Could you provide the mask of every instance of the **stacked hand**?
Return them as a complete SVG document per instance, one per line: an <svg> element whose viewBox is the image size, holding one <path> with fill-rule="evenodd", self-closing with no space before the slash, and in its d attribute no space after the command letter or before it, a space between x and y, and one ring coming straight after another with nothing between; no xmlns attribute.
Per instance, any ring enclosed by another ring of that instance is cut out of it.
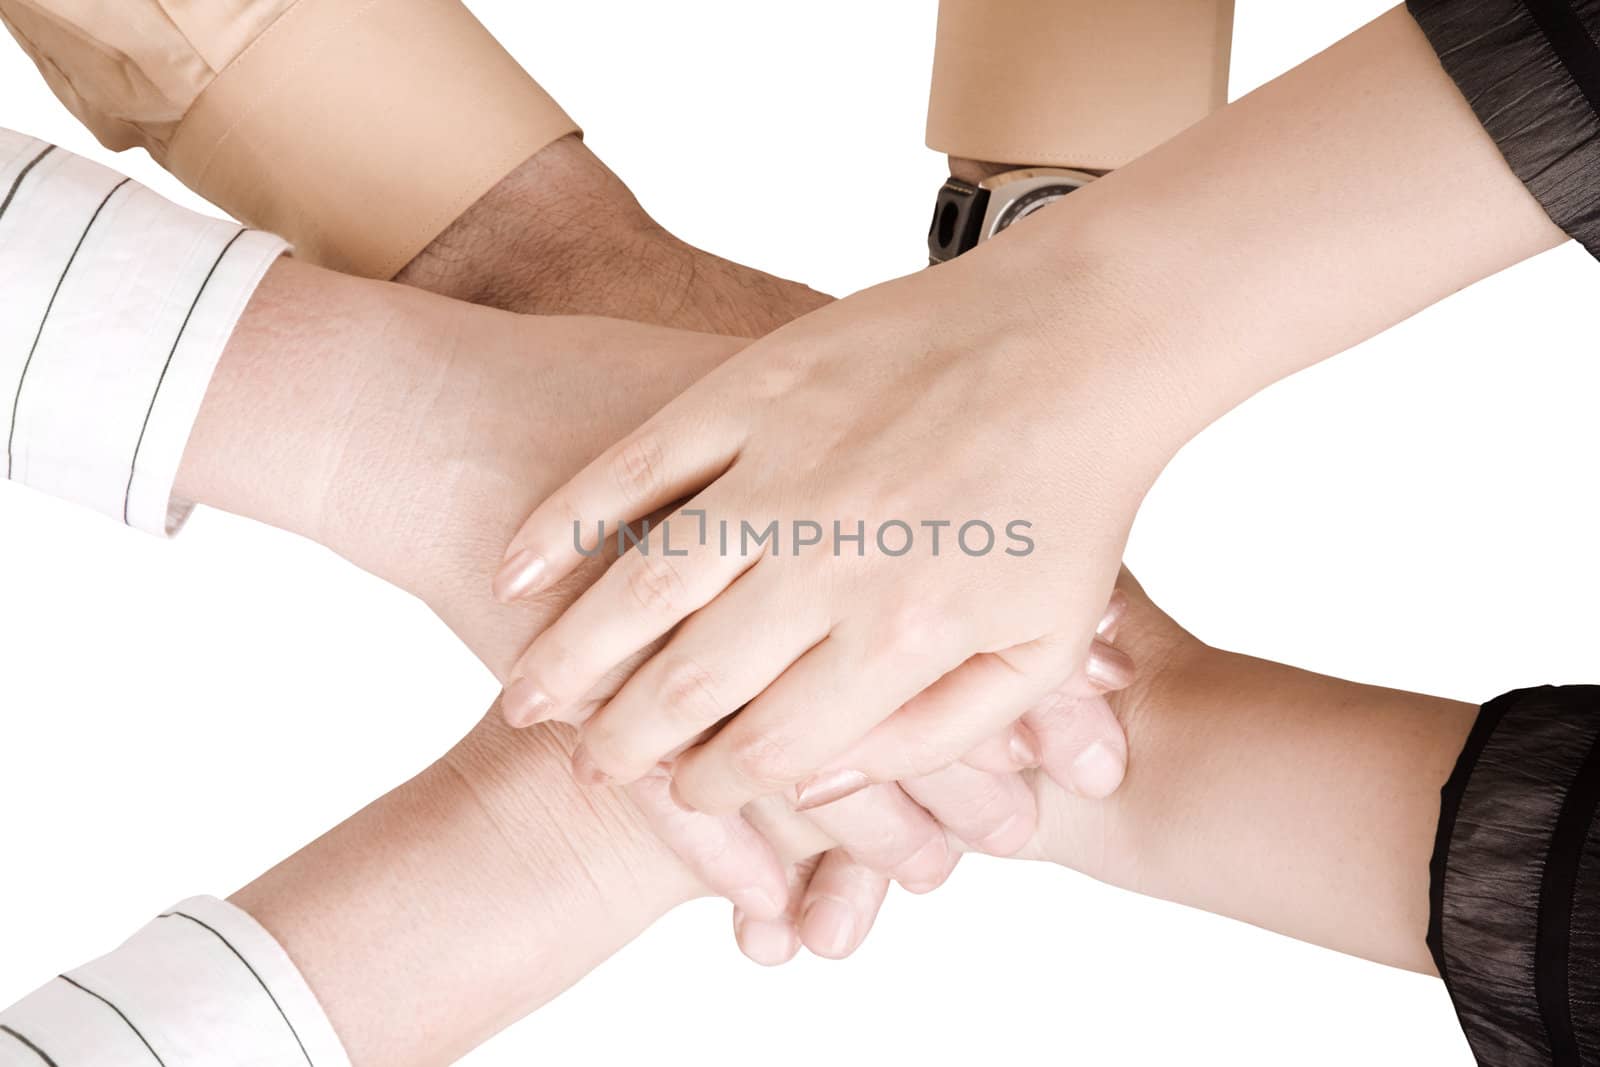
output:
<svg viewBox="0 0 1600 1067"><path fill-rule="evenodd" d="M351 281L287 262L274 270L239 330L208 401L185 472L184 494L307 533L427 602L498 676L505 679L518 651L606 569L606 560L583 561L566 579L507 607L487 592L501 544L530 507L601 450L743 345L738 341L611 320L519 316L456 303L394 287ZM699 815L677 807L659 779L640 782L633 792L660 831L716 890L737 902L741 939L753 956L771 962L793 953L801 938L825 955L845 955L864 937L891 875L915 889L930 889L948 876L958 843L1002 854L1019 848L1035 824L1034 800L1015 770L1039 762L1099 793L1115 786L1121 768L1097 781L1075 764L1110 725L1110 743L1121 745L1114 720L1079 714L1066 705L1045 705L1017 732L1007 724L973 752L971 762L902 786L888 784L814 807L807 817L847 847L822 859L813 873L785 869L764 836L762 814ZM273 420L290 408L307 433L299 440L252 441L239 428ZM586 698L592 705L614 692L625 671L597 678ZM373 344L371 322L382 316L382 350ZM302 364L287 375L282 354L287 347ZM276 391L262 384L293 379L299 386ZM252 374L256 361L270 361L270 374ZM228 459L239 448L249 452L248 464Z"/></svg>
<svg viewBox="0 0 1600 1067"><path fill-rule="evenodd" d="M977 256L888 284L810 314L741 351L603 454L538 507L512 542L495 587L505 600L542 593L579 567L583 540L687 499L688 503L607 571L535 641L513 669L504 704L514 725L584 714L596 685L624 670L629 681L585 722L577 763L592 781L634 782L671 757L674 794L693 810L729 814L756 798L796 786L798 800L938 773L1056 693L1127 684L1131 663L1096 637L1135 509L1162 459L1143 446L1106 365L1044 341L1061 327L976 314L969 294L1006 281ZM1122 762L1113 729L1083 750L1113 786ZM776 526L777 546L742 535ZM839 526L866 531L862 540L842 541ZM821 545L806 545L799 534L821 528Z"/></svg>

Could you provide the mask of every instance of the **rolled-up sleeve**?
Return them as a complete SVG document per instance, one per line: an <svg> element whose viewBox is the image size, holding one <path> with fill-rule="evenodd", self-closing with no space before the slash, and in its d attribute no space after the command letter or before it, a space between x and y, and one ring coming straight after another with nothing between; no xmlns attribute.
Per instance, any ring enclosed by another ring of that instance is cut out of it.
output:
<svg viewBox="0 0 1600 1067"><path fill-rule="evenodd" d="M20 133L0 129L0 465L0 476L89 507L157 535L175 530L191 507L173 494L179 465L218 360L252 294L287 246L281 238L184 209L107 168Z"/></svg>
<svg viewBox="0 0 1600 1067"><path fill-rule="evenodd" d="M1234 7L1233 0L940 0L927 125L927 145L949 155L1006 164L1049 164L1096 169L1119 168L1226 104Z"/></svg>
<svg viewBox="0 0 1600 1067"><path fill-rule="evenodd" d="M1452 77L1510 165L1557 225L1600 257L1600 44L1600 0L1408 0L1407 8L1427 36L1447 73Z"/></svg>
<svg viewBox="0 0 1600 1067"><path fill-rule="evenodd" d="M1432 866L1432 910L1428 942L1478 1062L1495 1067L1573 1067L1600 1062L1600 780L1600 686L1564 686L1516 691L1485 704L1442 795L1441 815Z"/></svg>
<svg viewBox="0 0 1600 1067"><path fill-rule="evenodd" d="M0 15L62 101L110 148L142 147L191 188L251 227L280 234L292 241L299 257L345 272L384 278L394 275L475 201L539 149L578 128L458 0L213 0L179 3L156 0L0 0Z"/></svg>
<svg viewBox="0 0 1600 1067"><path fill-rule="evenodd" d="M282 947L252 917L225 901L199 896L174 905L109 955L58 976L0 1014L0 1067L110 1067L143 1063L168 1067L349 1067L348 1055L309 986Z"/></svg>

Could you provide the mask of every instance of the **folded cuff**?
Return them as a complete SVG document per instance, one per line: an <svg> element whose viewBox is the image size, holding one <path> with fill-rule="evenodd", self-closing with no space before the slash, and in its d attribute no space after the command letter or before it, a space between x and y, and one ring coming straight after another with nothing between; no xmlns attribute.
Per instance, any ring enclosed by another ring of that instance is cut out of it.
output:
<svg viewBox="0 0 1600 1067"><path fill-rule="evenodd" d="M112 953L55 979L0 1014L0 1061L81 1065L160 1063L168 1067L349 1067L349 1057L309 986L280 944L249 915L227 902L209 896L187 899L155 919Z"/></svg>
<svg viewBox="0 0 1600 1067"><path fill-rule="evenodd" d="M1600 77L1600 49L1594 38L1600 31L1600 0L1567 3L1562 0L1408 0L1408 9L1512 169L1559 227L1600 257Z"/></svg>
<svg viewBox="0 0 1600 1067"><path fill-rule="evenodd" d="M5 447L2 476L87 506L154 534L172 533L190 508L171 499L176 473L217 362L253 292L272 263L288 249L280 238L186 210L103 166L10 131L0 130L0 396L0 429Z"/></svg>
<svg viewBox="0 0 1600 1067"><path fill-rule="evenodd" d="M1017 164L1049 164L1095 169L1117 168L1185 129L1226 102L1234 0L1084 0L1046 4L1031 0L941 0L927 131L928 147L956 157Z"/></svg>
<svg viewBox="0 0 1600 1067"><path fill-rule="evenodd" d="M1428 944L1479 1063L1513 1065L1590 1064L1600 1055L1600 803L1600 686L1545 687L1510 692L1484 706L1442 795L1441 815L1431 867L1432 904Z"/></svg>
<svg viewBox="0 0 1600 1067"><path fill-rule="evenodd" d="M302 0L276 21L211 83L192 106L172 138L164 164L190 187L249 225L288 237L300 257L341 272L389 279L519 164L556 139L578 130L576 125L457 0Z"/></svg>

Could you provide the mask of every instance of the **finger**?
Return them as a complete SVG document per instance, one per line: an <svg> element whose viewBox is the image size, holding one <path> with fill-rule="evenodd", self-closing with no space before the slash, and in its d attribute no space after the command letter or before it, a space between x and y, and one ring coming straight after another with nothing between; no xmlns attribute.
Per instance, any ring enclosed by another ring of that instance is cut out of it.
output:
<svg viewBox="0 0 1600 1067"><path fill-rule="evenodd" d="M654 832L669 846L711 892L728 899L747 916L756 921L783 919L789 906L789 893L786 873L773 847L740 816L710 816L684 809L671 800L668 780L652 777L635 783L626 790Z"/></svg>
<svg viewBox="0 0 1600 1067"><path fill-rule="evenodd" d="M1068 791L1087 798L1098 799L1112 795L1125 777L1128 758L1128 747L1124 729L1107 700L1101 695L1078 699L1052 695L1025 716L1024 720L1039 740L1042 770Z"/></svg>
<svg viewBox="0 0 1600 1067"><path fill-rule="evenodd" d="M844 959L857 949L874 923L887 891L888 879L855 859L846 851L836 848L823 856L806 890L799 927L800 940L813 954L830 959Z"/></svg>
<svg viewBox="0 0 1600 1067"><path fill-rule="evenodd" d="M808 777L859 740L913 696L925 689L966 658L964 628L953 625L918 634L902 627L868 639L863 628L835 630L791 666L703 746L691 750L677 761L673 786L680 801L693 808L714 813L736 810L751 798L783 790ZM951 758L971 749L979 738L974 738ZM729 625L724 616L717 629L726 632ZM1048 688L1032 696L1036 701Z"/></svg>
<svg viewBox="0 0 1600 1067"><path fill-rule="evenodd" d="M670 554L671 517L636 548L623 554L553 623L537 636L512 668L501 707L511 725L521 727L554 718L584 698L614 667L658 638L721 593L760 557L721 553L708 546L676 549Z"/></svg>
<svg viewBox="0 0 1600 1067"><path fill-rule="evenodd" d="M616 781L630 781L752 700L827 634L828 620L820 610L779 606L772 579L758 567L741 576L711 607L688 618L662 649L637 671L584 726L581 745L596 768ZM722 628L729 619L741 619L740 638L728 642Z"/></svg>
<svg viewBox="0 0 1600 1067"><path fill-rule="evenodd" d="M1064 698L1075 699L1088 698L1123 689L1133 682L1134 674L1134 663L1128 655L1110 643L1110 638L1102 636L1094 640L1083 666L1062 682L1056 691ZM1115 632L1118 626L1113 626L1109 632Z"/></svg>
<svg viewBox="0 0 1600 1067"><path fill-rule="evenodd" d="M1108 644L1114 644L1122 623L1126 616L1129 604L1128 596L1122 589L1115 589L1108 601L1108 605L1096 629L1096 637Z"/></svg>
<svg viewBox="0 0 1600 1067"><path fill-rule="evenodd" d="M599 530L612 529L679 500L693 496L726 472L736 456L742 434L732 418L692 413L673 403L619 443L604 452L534 510L511 541L493 585L494 596L505 603L531 596L572 572L586 557L579 544Z"/></svg>
<svg viewBox="0 0 1600 1067"><path fill-rule="evenodd" d="M1037 641L1000 652L975 655L910 701L829 766L828 777L852 772L865 781L901 781L927 776L950 765L988 736L1003 729L1060 687L1061 678L1073 672L1069 648L1059 641ZM1118 660L1118 670L1131 675L1131 662L1123 652L1097 642L1094 655ZM808 782L801 785L800 796L815 783Z"/></svg>
<svg viewBox="0 0 1600 1067"><path fill-rule="evenodd" d="M759 920L746 916L738 908L734 910L735 936L740 948L748 958L764 966L775 966L789 961L798 952L800 945L798 926L805 893L819 864L821 856L793 864L789 870L787 907L782 917L775 920Z"/></svg>
<svg viewBox="0 0 1600 1067"><path fill-rule="evenodd" d="M997 856L1012 856L1029 842L1037 828L1037 807L1033 791L1021 777L1015 774L991 774L977 770L962 762L958 762L932 775L902 783L900 788L965 844L978 851Z"/></svg>
<svg viewBox="0 0 1600 1067"><path fill-rule="evenodd" d="M1009 728L989 737L963 756L962 762L976 769L997 774L1004 774L1037 767L1040 757L1037 740L1026 723L1018 722Z"/></svg>
<svg viewBox="0 0 1600 1067"><path fill-rule="evenodd" d="M952 850L944 829L896 784L891 783L866 789L807 811L810 820L860 864L895 879L916 892L927 892L942 882L950 868Z"/></svg>
<svg viewBox="0 0 1600 1067"><path fill-rule="evenodd" d="M1096 638L1082 668L1065 680L1058 690L1061 696L1069 698L1087 698L1124 688L1133 681L1133 665L1130 658L1114 648L1115 639L1126 616L1129 602L1126 594L1120 589L1113 592L1096 630Z"/></svg>

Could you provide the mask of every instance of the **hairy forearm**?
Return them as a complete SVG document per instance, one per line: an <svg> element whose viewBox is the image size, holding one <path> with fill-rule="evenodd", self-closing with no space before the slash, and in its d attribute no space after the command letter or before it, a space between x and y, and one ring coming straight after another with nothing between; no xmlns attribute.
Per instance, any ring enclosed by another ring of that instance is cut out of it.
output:
<svg viewBox="0 0 1600 1067"><path fill-rule="evenodd" d="M635 811L615 792L578 787L568 770L569 740L555 728L514 733L499 725L496 712L439 763L362 811L234 895L233 902L252 914L284 945L320 1000L355 1063L400 1067L445 1064L557 995L676 905L700 892L686 871L644 827Z"/></svg>
<svg viewBox="0 0 1600 1067"><path fill-rule="evenodd" d="M1405 10L1396 8L1335 46L960 260L1010 277L1046 336L1073 338L1072 360L1095 359L1075 342L1087 336L1099 341L1105 374L1128 380L1159 404L1149 420L1167 455L1192 434L1266 384L1364 340L1459 289L1565 239L1511 171ZM1116 322L1096 331L1094 311Z"/></svg>
<svg viewBox="0 0 1600 1067"><path fill-rule="evenodd" d="M1101 808L1054 793L1043 807L1051 858L1134 890L1239 919L1300 939L1391 965L1432 974L1433 966L1425 941L1429 911L1429 864L1439 812L1439 794L1476 715L1471 705L1334 679L1184 641L1170 657L1150 664L1152 675L1121 699L1133 757L1122 789Z"/></svg>

